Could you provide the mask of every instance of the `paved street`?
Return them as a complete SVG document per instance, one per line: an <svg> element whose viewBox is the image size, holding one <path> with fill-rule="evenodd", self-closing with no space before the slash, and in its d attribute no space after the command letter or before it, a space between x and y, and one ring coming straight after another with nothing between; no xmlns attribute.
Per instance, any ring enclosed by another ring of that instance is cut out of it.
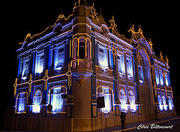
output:
<svg viewBox="0 0 180 132"><path fill-rule="evenodd" d="M126 129L124 129L124 132L163 132L161 131L166 132L180 132L180 117L172 117L170 118L169 118L157 121L152 121L139 123L131 124L126 126ZM114 128L109 128L102 131L104 132L122 132L122 131L120 127L116 127ZM101 130L100 130L96 132L101 132Z"/></svg>
<svg viewBox="0 0 180 132"><path fill-rule="evenodd" d="M180 132L180 119L176 119L178 120L172 120L160 123L155 123L155 125L156 125L160 125L158 126L160 127L157 126L157 128L156 130L156 126L154 126L153 130L152 128L151 130L151 126L150 124L149 129L142 129L136 130L138 129L128 130L130 131L126 130L129 132L144 132L148 131L149 132L149 131L156 132L161 132L159 131L168 132L172 132L170 131L175 132ZM169 126L169 128L163 128L164 127L166 126ZM152 126L153 128L153 124ZM160 128L161 126L162 128Z"/></svg>
<svg viewBox="0 0 180 132"><path fill-rule="evenodd" d="M169 118L157 121L144 122L140 123L131 124L126 126L126 129L124 129L124 132L180 132L180 117L173 117ZM114 128L108 128L103 130L103 132L122 132L122 131L120 127L116 127ZM0 132L13 132L11 131L6 131L0 130ZM12 131L15 132L25 132L25 131ZM97 131L95 132L101 132L101 130ZM30 132L31 131L27 131L26 132ZM152 128L154 129L151 129Z"/></svg>

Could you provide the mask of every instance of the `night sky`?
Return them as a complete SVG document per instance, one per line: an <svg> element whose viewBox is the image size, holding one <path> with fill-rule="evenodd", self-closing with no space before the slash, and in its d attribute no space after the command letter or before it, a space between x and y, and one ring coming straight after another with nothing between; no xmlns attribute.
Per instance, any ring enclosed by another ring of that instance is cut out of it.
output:
<svg viewBox="0 0 180 132"><path fill-rule="evenodd" d="M180 64L179 63L179 46L180 44L178 40L180 32L179 27L179 20L180 16L179 11L178 2L164 1L160 3L145 0L144 3L140 3L127 1L127 2L119 0L111 0L107 1L101 0L86 0L90 4L95 3L95 7L99 13L102 7L102 13L109 27L109 20L114 16L120 33L127 35L130 25L135 24L136 29L138 29L138 25L141 25L146 39L151 38L154 45L153 47L157 56L161 50L164 56L164 59L166 54L169 59L171 75L171 81L175 97L176 96L180 96L180 91L178 88L178 84L179 78L178 76ZM1 83L4 83L1 86L1 94L0 98L1 102L0 117L0 124L2 124L2 116L8 108L14 104L13 95L13 86L16 76L17 72L16 51L19 47L18 43L23 41L27 33L31 33L33 35L42 31L48 26L53 25L59 14L62 13L67 17L72 11L73 5L75 0L66 0L62 2L62 0L54 1L46 1L42 1L42 3L33 1L7 1L2 4L3 9L1 12L1 33L3 36L1 34L1 67L2 65Z"/></svg>

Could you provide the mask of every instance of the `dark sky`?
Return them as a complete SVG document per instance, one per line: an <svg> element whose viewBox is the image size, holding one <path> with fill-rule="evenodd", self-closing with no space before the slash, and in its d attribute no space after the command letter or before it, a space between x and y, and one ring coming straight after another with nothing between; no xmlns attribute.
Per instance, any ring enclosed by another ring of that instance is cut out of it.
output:
<svg viewBox="0 0 180 132"><path fill-rule="evenodd" d="M179 77L178 79L179 67L180 67L179 62L179 44L178 40L179 36L179 23L180 13L178 5L180 5L177 1L172 2L172 1L167 0L162 3L153 2L151 1L137 2L137 0L132 1L118 0L111 0L107 1L101 0L86 0L90 3L94 2L98 13L102 7L102 13L107 23L109 24L108 20L113 16L114 16L120 33L127 34L130 25L134 24L138 29L138 25L141 25L144 32L144 36L147 38L151 38L154 45L155 54L159 55L160 49L165 57L166 54L169 58L171 69L171 81L174 91L174 95L180 95L180 90L178 90L178 85ZM1 46L4 46L1 50L2 66L3 73L1 83L3 83L1 90L1 95L0 99L3 100L2 107L1 111L5 111L5 108L13 104L13 87L14 81L16 77L17 72L16 55L16 50L19 46L18 43L23 41L27 33L33 34L38 33L42 31L48 26L53 25L59 14L62 13L68 16L72 12L73 4L75 0L70 0L46 1L44 0L40 2L34 1L11 1L3 2L4 9L1 12L1 28L1 32L4 36L1 36Z"/></svg>

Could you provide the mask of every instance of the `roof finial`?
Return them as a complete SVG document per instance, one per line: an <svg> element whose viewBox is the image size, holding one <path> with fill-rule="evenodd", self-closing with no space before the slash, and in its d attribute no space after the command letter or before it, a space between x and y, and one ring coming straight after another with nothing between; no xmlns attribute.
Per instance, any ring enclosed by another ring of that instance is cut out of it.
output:
<svg viewBox="0 0 180 132"><path fill-rule="evenodd" d="M81 1L82 0L78 0L78 5L80 5Z"/></svg>
<svg viewBox="0 0 180 132"><path fill-rule="evenodd" d="M114 17L113 15L111 20L109 20L109 21L111 25L110 24L110 29L114 30L117 26L114 19Z"/></svg>
<svg viewBox="0 0 180 132"><path fill-rule="evenodd" d="M163 59L163 55L161 50L160 52L160 56L161 62Z"/></svg>
<svg viewBox="0 0 180 132"><path fill-rule="evenodd" d="M86 0L78 0L78 5L86 5Z"/></svg>
<svg viewBox="0 0 180 132"><path fill-rule="evenodd" d="M135 33L135 29L134 24L133 24L128 31L129 32L133 33L131 34Z"/></svg>
<svg viewBox="0 0 180 132"><path fill-rule="evenodd" d="M32 38L30 33L28 33L25 38L24 41L28 41L32 39L30 38Z"/></svg>
<svg viewBox="0 0 180 132"><path fill-rule="evenodd" d="M166 54L166 60L168 67L169 65L169 60Z"/></svg>
<svg viewBox="0 0 180 132"><path fill-rule="evenodd" d="M153 47L153 44L151 38L150 38L149 42L148 42L152 50Z"/></svg>
<svg viewBox="0 0 180 132"><path fill-rule="evenodd" d="M100 8L100 14L98 15L102 16L102 8Z"/></svg>
<svg viewBox="0 0 180 132"><path fill-rule="evenodd" d="M141 25L139 25L138 33L141 35L142 38L143 34L143 33Z"/></svg>

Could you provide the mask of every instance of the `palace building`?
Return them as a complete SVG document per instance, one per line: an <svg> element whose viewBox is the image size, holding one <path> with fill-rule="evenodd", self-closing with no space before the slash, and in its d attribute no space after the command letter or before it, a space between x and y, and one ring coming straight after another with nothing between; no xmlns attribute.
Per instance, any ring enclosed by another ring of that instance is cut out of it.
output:
<svg viewBox="0 0 180 132"><path fill-rule="evenodd" d="M129 30L132 38L128 38L118 32L116 23L114 17L109 21L109 24L106 23L101 13L97 13L94 5L89 5L83 0L79 1L75 3L71 14L67 18L62 14L59 15L54 25L48 27L42 32L34 35L28 34L17 50L18 71L14 86L14 100L13 115L11 121L11 129L16 130L57 131L92 131L121 125L120 120L120 111L127 112L126 124L157 119L175 115L173 100L173 94L170 79L169 65L168 58L164 58L161 52L159 59L153 50L153 45L151 40L147 40L144 35L141 26L137 30L133 24ZM97 97L104 97L105 107L100 109L97 106Z"/></svg>

